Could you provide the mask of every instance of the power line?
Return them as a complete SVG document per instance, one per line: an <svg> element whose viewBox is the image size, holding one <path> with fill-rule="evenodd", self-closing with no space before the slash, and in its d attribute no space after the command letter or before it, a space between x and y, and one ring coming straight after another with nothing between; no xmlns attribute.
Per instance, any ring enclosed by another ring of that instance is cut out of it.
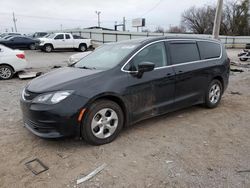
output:
<svg viewBox="0 0 250 188"><path fill-rule="evenodd" d="M160 5L160 3L164 0L159 0L154 6L145 12L140 16L139 15L140 18L146 15L152 11ZM132 18L131 18L126 21L132 21Z"/></svg>
<svg viewBox="0 0 250 188"><path fill-rule="evenodd" d="M53 20L51 19L56 20L69 21L84 22L82 21L91 22L96 20L92 19L78 19L62 18L57 17L43 16L38 16L30 15L18 14L14 14L19 17L24 17L38 19L42 19ZM112 23L115 21L111 20L113 21L109 20L105 20L101 22L108 22L106 23L111 22L109 23L113 22ZM10 13L0 12L0 14L5 15L10 15Z"/></svg>
<svg viewBox="0 0 250 188"><path fill-rule="evenodd" d="M143 17L144 16L153 10L158 7L163 0L159 0L155 5L156 6L154 6L143 14L140 16Z"/></svg>

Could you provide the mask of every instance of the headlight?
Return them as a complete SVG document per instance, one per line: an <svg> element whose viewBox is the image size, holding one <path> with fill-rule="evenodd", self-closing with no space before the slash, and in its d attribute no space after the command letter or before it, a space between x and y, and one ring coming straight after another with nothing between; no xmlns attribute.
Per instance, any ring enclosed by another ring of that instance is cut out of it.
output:
<svg viewBox="0 0 250 188"><path fill-rule="evenodd" d="M60 102L72 94L74 92L71 90L67 90L69 91L60 91L52 93L42 94L33 99L33 101L31 102L35 103L50 104L55 104Z"/></svg>

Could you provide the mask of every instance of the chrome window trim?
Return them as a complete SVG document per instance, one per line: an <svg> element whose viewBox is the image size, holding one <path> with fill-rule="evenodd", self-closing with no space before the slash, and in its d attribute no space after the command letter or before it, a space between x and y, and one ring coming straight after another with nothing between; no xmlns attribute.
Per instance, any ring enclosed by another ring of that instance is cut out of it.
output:
<svg viewBox="0 0 250 188"><path fill-rule="evenodd" d="M220 42L212 41L204 39L162 39L160 40L154 41L144 46L134 53L124 64L121 68L122 73L123 72L130 73L136 73L139 71L132 71L124 70L124 68L131 60L134 56L135 56L141 51L145 48L153 44L161 42L172 41L193 41L197 42L202 41L214 43L219 44L221 48L220 56L216 58L211 58L202 60L194 61L187 62L178 64L162 66L163 67L158 67L153 70L156 70L171 67L181 66L182 65L186 65L190 64L203 62L207 61L218 60L222 58L222 44Z"/></svg>

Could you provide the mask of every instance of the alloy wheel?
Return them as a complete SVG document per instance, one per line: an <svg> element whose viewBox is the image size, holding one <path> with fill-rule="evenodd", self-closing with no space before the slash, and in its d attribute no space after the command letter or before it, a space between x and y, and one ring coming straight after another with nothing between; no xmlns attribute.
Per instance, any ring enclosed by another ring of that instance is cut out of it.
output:
<svg viewBox="0 0 250 188"><path fill-rule="evenodd" d="M7 67L1 67L0 70L0 78L5 79L7 79L11 77L12 73L12 71Z"/></svg>
<svg viewBox="0 0 250 188"><path fill-rule="evenodd" d="M214 84L213 84L209 91L209 99L212 104L215 104L219 101L221 93L221 89L219 85L216 83Z"/></svg>

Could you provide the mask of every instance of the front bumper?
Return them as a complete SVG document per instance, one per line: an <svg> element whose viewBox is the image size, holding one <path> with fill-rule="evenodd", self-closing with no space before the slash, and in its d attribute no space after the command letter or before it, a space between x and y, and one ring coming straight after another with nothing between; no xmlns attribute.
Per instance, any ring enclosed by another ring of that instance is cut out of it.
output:
<svg viewBox="0 0 250 188"><path fill-rule="evenodd" d="M36 45L36 49L39 49L37 50L41 49L40 50L43 49L44 49L44 44L40 43L37 43Z"/></svg>
<svg viewBox="0 0 250 188"><path fill-rule="evenodd" d="M58 138L62 137L75 136L80 137L81 123L77 120L80 112L86 103L87 99L83 97L76 95L72 94L72 95L57 104L51 105L39 104L35 104L29 101L22 99L20 101L21 108L23 115L24 126L30 131L34 134L40 137L45 138Z"/></svg>

